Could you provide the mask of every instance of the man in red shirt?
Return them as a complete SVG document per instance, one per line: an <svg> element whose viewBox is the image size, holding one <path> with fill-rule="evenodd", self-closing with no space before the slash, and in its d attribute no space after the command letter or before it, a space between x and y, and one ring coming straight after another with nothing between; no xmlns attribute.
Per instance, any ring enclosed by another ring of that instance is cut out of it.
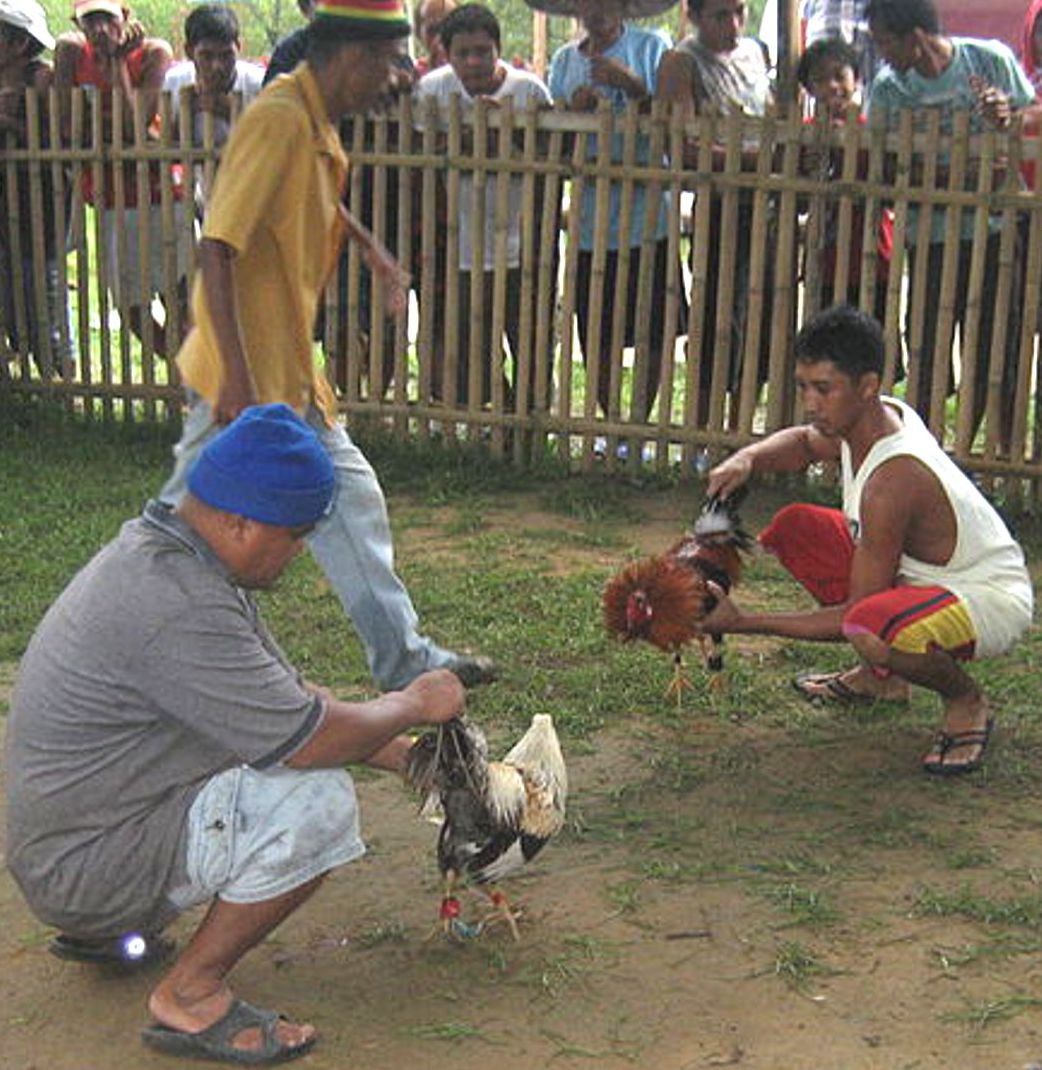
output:
<svg viewBox="0 0 1042 1070"><path fill-rule="evenodd" d="M105 143L134 146L134 99L136 95L151 140L158 136L158 106L165 73L172 61L172 49L166 41L145 36L143 28L117 0L75 0L73 20L77 30L60 38L55 49L55 84L61 94L66 136L71 115L71 89L84 85L98 88ZM105 167L101 191L94 188L94 176L89 167L83 173L83 198L101 213L107 280L121 311L126 311L132 331L143 340L154 294L164 290L164 249L161 213L161 168L152 164L148 170L149 205L139 207L136 164L124 163L122 213L117 210L114 168ZM166 281L178 288L183 324L186 307L184 279L187 261L181 186L176 172L174 176L175 226L178 239L175 278ZM165 357L176 351L178 338L167 338L167 324L151 321L152 350ZM118 140L112 122L114 90L125 96ZM148 225L148 264L140 265L140 229ZM118 234L125 237L125 255L120 257Z"/></svg>

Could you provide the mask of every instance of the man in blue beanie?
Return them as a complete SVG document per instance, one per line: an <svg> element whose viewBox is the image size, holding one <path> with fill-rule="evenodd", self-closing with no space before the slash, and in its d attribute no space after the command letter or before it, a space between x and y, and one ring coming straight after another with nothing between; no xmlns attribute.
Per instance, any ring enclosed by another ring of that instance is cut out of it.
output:
<svg viewBox="0 0 1042 1070"><path fill-rule="evenodd" d="M333 466L316 433L285 404L250 407L204 447L189 479L189 493L175 510L154 501L76 576L46 614L25 653L7 724L8 866L36 916L61 930L51 949L61 957L100 962L155 958L173 948L159 933L178 913L203 902L211 907L184 950L149 998L154 1023L142 1032L149 1046L183 1056L265 1064L302 1054L315 1043L315 1031L234 998L226 978L239 959L308 898L328 871L363 854L353 783L343 764L360 762L399 771L411 741L401 733L417 725L443 723L463 709L463 685L450 670L434 670L371 702L346 703L301 678L261 622L250 591L272 585L331 506L336 482Z"/></svg>

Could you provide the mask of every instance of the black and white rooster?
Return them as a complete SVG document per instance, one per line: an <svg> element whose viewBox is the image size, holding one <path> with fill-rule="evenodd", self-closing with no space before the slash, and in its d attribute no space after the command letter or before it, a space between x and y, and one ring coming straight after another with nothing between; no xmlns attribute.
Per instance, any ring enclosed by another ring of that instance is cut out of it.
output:
<svg viewBox="0 0 1042 1070"><path fill-rule="evenodd" d="M461 921L461 905L455 894L458 884L479 886L494 907L491 917L507 922L515 939L519 939L515 912L496 884L525 865L564 824L568 774L551 716L534 715L530 728L501 761L489 761L487 740L478 725L459 717L421 736L410 751L405 779L425 796L424 812L439 808L443 816L437 847L438 864L444 880L440 914L442 927L448 935L474 935L478 930Z"/></svg>

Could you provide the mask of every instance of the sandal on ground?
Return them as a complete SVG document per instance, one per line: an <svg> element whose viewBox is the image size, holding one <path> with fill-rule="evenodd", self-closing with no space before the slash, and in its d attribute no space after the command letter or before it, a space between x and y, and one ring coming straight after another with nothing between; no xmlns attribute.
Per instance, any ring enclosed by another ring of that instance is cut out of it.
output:
<svg viewBox="0 0 1042 1070"><path fill-rule="evenodd" d="M827 704L868 705L880 700L877 696L863 692L856 691L848 686L843 680L844 671L829 672L807 671L798 674L792 679L793 687L805 698L813 702Z"/></svg>
<svg viewBox="0 0 1042 1070"><path fill-rule="evenodd" d="M169 958L176 948L176 941L157 933L127 933L119 937L101 938L82 938L60 933L47 945L50 953L63 960L105 966L110 966L125 970L136 970L148 968Z"/></svg>
<svg viewBox="0 0 1042 1070"><path fill-rule="evenodd" d="M289 1046L282 1043L277 1032L280 1017L277 1013L260 1009L240 999L235 999L225 1016L199 1032L193 1033L179 1030L157 1023L144 1028L141 1033L144 1043L158 1051L184 1058L199 1059L235 1063L242 1065L273 1065L294 1059L307 1053L314 1045L317 1038L313 1036L299 1045ZM248 1049L235 1048L234 1040L243 1030L258 1027L261 1035L259 1047Z"/></svg>
<svg viewBox="0 0 1042 1070"><path fill-rule="evenodd" d="M961 775L975 771L982 767L994 725L994 718L989 716L983 728L954 732L940 731L932 748L925 757L922 763L924 771L930 775L943 776ZM962 762L947 760L949 754L960 749L979 745L979 751L974 759ZM927 761L926 758L936 758L936 761Z"/></svg>

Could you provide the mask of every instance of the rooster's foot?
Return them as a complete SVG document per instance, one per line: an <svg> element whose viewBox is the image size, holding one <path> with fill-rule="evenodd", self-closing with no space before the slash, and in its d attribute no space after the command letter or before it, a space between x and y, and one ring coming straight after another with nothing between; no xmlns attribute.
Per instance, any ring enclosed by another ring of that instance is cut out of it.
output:
<svg viewBox="0 0 1042 1070"><path fill-rule="evenodd" d="M494 909L486 917L483 924L492 924L498 922L505 922L509 927L515 941L520 942L521 938L517 923L524 912L520 909L513 909L505 895L497 890L488 890L486 893Z"/></svg>
<svg viewBox="0 0 1042 1070"><path fill-rule="evenodd" d="M461 916L461 905L459 899L448 890L442 900L439 911L439 921L424 940L430 941L440 932L445 939L461 939L475 938L480 935L483 928L483 923L471 924L463 920ZM450 879L446 886L449 890L454 882Z"/></svg>
<svg viewBox="0 0 1042 1070"><path fill-rule="evenodd" d="M684 671L678 667L665 692L665 697L674 702L679 709L681 706L684 693L693 689L693 684Z"/></svg>

